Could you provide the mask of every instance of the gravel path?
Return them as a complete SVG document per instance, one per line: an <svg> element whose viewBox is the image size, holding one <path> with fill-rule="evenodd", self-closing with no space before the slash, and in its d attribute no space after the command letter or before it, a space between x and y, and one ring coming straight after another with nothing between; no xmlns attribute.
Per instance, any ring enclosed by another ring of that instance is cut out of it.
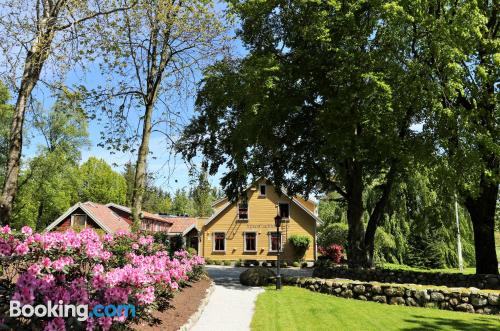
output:
<svg viewBox="0 0 500 331"><path fill-rule="evenodd" d="M265 290L259 287L247 287L239 284L239 274L248 268L243 268L216 266L207 266L206 268L208 273L215 283L215 289L210 298L208 303L198 321L191 330L196 331L243 331L250 330L250 325L253 314L257 296ZM311 276L312 270L308 269L286 269L282 271L284 275Z"/></svg>

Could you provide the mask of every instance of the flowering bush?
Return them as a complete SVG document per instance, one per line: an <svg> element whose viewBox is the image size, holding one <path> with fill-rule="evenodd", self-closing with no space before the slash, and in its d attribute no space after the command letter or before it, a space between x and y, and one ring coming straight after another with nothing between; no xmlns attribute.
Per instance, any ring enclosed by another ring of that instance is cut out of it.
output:
<svg viewBox="0 0 500 331"><path fill-rule="evenodd" d="M142 320L152 323L151 309L164 309L174 292L187 281L198 279L203 272L204 258L189 255L186 251L178 251L171 258L163 245L155 243L153 237L125 232L119 232L114 235L99 236L91 229L85 229L79 233L69 230L65 232L35 233L28 227L23 227L20 233L11 231L9 227L0 227L0 256L7 295L3 297L7 302L0 302L0 316L7 316L0 323L0 327L15 328L38 328L42 327L46 330L84 329L126 329L132 323ZM41 318L33 316L30 320L8 317L8 304L10 300L17 300L23 305L29 304L34 306L50 302L79 305L83 304L88 305L89 311L99 304L135 305L136 313L134 318L124 316L108 317L90 317L85 321L79 321L75 318ZM16 277L15 286L10 282Z"/></svg>
<svg viewBox="0 0 500 331"><path fill-rule="evenodd" d="M343 261L344 254L344 250L342 246L336 244L332 244L326 247L318 247L318 249L321 255L328 257L331 261L335 263L339 263Z"/></svg>

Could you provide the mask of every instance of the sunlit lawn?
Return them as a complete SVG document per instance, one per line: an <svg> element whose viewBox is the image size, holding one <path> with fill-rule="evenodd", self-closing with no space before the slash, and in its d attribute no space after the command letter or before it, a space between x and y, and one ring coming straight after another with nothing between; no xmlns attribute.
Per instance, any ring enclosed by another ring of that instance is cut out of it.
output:
<svg viewBox="0 0 500 331"><path fill-rule="evenodd" d="M282 291L278 292L269 286L265 292L259 295L256 304L256 309L251 326L253 331L268 331L319 330L448 330L500 330L500 317L447 311L434 309L387 305L350 299L339 298L329 295L312 292L308 290L294 287L285 287Z"/></svg>

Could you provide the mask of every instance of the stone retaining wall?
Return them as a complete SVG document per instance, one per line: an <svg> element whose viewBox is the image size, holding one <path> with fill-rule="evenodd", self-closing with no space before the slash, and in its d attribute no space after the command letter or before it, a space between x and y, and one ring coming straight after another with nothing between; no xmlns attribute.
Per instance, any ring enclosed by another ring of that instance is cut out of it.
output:
<svg viewBox="0 0 500 331"><path fill-rule="evenodd" d="M324 293L340 297L397 305L434 308L472 313L489 314L500 314L500 293L488 293L475 288L426 288L418 285L404 284L385 284L373 282L366 282L338 280L315 278L293 277L283 277L283 284L306 288L313 291Z"/></svg>
<svg viewBox="0 0 500 331"><path fill-rule="evenodd" d="M321 262L315 266L313 277L328 278L344 278L365 281L374 281L386 283L400 283L413 284L432 285L454 287L473 287L481 289L489 289L500 290L500 275L485 274L479 275L466 275L458 273L446 273L420 272L400 270L378 269L364 269L360 268L352 269L342 266L331 265L327 263Z"/></svg>

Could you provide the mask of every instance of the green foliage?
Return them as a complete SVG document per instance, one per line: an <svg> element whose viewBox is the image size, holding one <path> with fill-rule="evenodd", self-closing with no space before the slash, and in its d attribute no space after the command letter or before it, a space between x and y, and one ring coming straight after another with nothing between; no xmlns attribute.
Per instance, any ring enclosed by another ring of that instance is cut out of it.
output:
<svg viewBox="0 0 500 331"><path fill-rule="evenodd" d="M81 185L79 195L81 201L92 201L98 203L106 204L111 202L119 204L125 204L126 196L126 187L127 185L124 178L118 173L113 170L104 160L91 157L81 165L80 170Z"/></svg>
<svg viewBox="0 0 500 331"><path fill-rule="evenodd" d="M172 206L170 213L177 215L192 215L195 213L193 200L191 200L189 196L185 190L178 189L175 194L173 199Z"/></svg>
<svg viewBox="0 0 500 331"><path fill-rule="evenodd" d="M169 252L171 256L177 251L178 251L184 248L184 239L182 235L176 235L170 238Z"/></svg>
<svg viewBox="0 0 500 331"><path fill-rule="evenodd" d="M296 258L301 259L302 259L311 242L311 238L309 236L301 235L294 235L296 234L289 236L289 241L293 247Z"/></svg>
<svg viewBox="0 0 500 331"><path fill-rule="evenodd" d="M348 225L345 223L329 223L325 222L318 228L318 246L326 247L332 244L337 244L347 248ZM320 202L320 206L326 203Z"/></svg>
<svg viewBox="0 0 500 331"><path fill-rule="evenodd" d="M293 267L300 267L301 264L299 263L301 262L295 261L292 263Z"/></svg>
<svg viewBox="0 0 500 331"><path fill-rule="evenodd" d="M166 232L160 231L157 232L153 232L152 236L153 235L155 242L159 243L165 246L165 247L169 247L170 246L170 242L169 237ZM197 253L196 252L193 254L188 250L189 253L193 255Z"/></svg>
<svg viewBox="0 0 500 331"><path fill-rule="evenodd" d="M197 182L194 185L191 191L191 195L193 202L194 208L194 212L193 216L203 217L207 217L212 215L213 210L211 205L215 201L216 197L216 189L211 186L208 180L208 175L206 171L202 171L198 176Z"/></svg>
<svg viewBox="0 0 500 331"><path fill-rule="evenodd" d="M223 263L224 266L230 266L231 265L231 261L227 260L224 260Z"/></svg>
<svg viewBox="0 0 500 331"><path fill-rule="evenodd" d="M189 247L188 246L187 251L190 255L197 255L197 250L195 248Z"/></svg>

